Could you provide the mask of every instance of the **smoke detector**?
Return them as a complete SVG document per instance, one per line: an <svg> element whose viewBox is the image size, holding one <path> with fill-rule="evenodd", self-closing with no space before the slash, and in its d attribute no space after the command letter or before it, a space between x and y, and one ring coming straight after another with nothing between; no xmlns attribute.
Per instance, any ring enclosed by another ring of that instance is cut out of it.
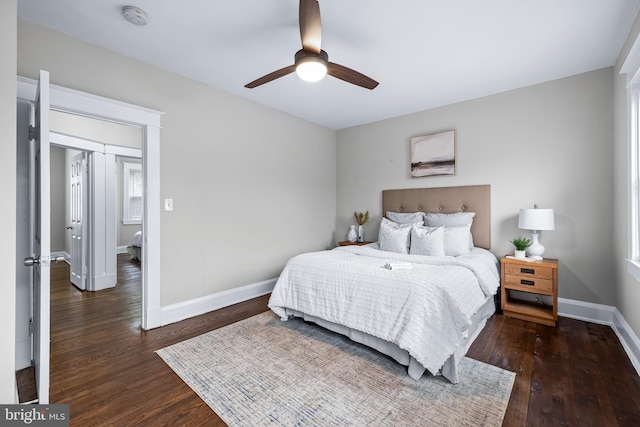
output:
<svg viewBox="0 0 640 427"><path fill-rule="evenodd" d="M141 9L137 7L133 6L125 6L122 11L123 15L127 21L135 25L142 26L147 25L148 19L146 13Z"/></svg>

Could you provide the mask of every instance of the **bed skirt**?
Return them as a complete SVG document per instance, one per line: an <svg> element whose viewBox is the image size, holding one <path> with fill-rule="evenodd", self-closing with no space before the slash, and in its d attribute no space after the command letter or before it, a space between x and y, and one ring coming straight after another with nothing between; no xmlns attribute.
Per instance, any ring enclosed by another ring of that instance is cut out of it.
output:
<svg viewBox="0 0 640 427"><path fill-rule="evenodd" d="M402 365L408 367L408 376L417 381L425 372L425 367L414 358L405 350L395 344L369 334L332 322L294 310L287 308L285 313L289 316L299 317L307 321L312 322L327 329L345 336L356 342L360 343L376 350L392 358ZM454 384L459 382L458 371L458 365L467 352L473 342L485 326L486 322L496 311L494 296L490 296L472 318L472 325L468 328L468 333L456 351L447 360L441 368L439 374Z"/></svg>

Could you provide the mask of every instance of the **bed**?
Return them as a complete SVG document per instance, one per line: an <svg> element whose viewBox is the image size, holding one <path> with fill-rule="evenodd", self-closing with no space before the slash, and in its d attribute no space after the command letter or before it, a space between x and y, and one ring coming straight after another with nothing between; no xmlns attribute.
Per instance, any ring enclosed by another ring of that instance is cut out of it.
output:
<svg viewBox="0 0 640 427"><path fill-rule="evenodd" d="M142 231L138 231L131 237L127 246L127 252L132 255L133 258L142 261Z"/></svg>
<svg viewBox="0 0 640 427"><path fill-rule="evenodd" d="M405 366L410 377L417 380L426 372L443 376L453 384L459 381L457 366L490 317L495 311L494 297L499 286L498 260L490 251L490 186L469 186L419 189L387 190L382 192L382 217L378 242L362 246L341 246L330 250L301 254L289 260L277 281L269 301L269 308L285 321L294 316L312 322L386 354ZM406 241L407 228L411 237Z"/></svg>

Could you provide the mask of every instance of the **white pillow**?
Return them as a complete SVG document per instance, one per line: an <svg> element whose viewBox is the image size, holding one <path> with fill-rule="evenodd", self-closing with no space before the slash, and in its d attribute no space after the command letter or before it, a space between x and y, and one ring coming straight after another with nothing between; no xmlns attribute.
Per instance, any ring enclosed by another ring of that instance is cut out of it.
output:
<svg viewBox="0 0 640 427"><path fill-rule="evenodd" d="M394 222L399 224L416 223L423 223L425 212L406 213L394 212L388 211L386 215L388 219Z"/></svg>
<svg viewBox="0 0 640 427"><path fill-rule="evenodd" d="M470 249L469 245L470 241L470 225L463 225L465 226L445 227L444 234L444 251L446 256L457 256L469 253Z"/></svg>
<svg viewBox="0 0 640 427"><path fill-rule="evenodd" d="M411 231L410 254L432 256L444 256L445 252L444 243L445 227L426 227L416 224L412 224Z"/></svg>
<svg viewBox="0 0 640 427"><path fill-rule="evenodd" d="M381 250L405 254L408 254L410 243L410 233L412 225L410 224L397 224L383 217L382 220L379 231L378 242Z"/></svg>
<svg viewBox="0 0 640 427"><path fill-rule="evenodd" d="M443 226L448 227L463 226L467 225L471 226L476 212L457 212L455 213L450 213L446 214L442 213L424 213L424 225L432 227ZM472 234L469 231L468 240L469 249L474 247Z"/></svg>
<svg viewBox="0 0 640 427"><path fill-rule="evenodd" d="M442 213L424 213L424 225L431 227L445 226L446 227L468 225L472 224L475 212L458 212L454 213L450 213L446 214Z"/></svg>

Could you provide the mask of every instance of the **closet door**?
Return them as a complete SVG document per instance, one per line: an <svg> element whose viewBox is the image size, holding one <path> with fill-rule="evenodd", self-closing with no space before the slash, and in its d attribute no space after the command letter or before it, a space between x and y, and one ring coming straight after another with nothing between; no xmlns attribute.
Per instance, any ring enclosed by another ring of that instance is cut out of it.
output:
<svg viewBox="0 0 640 427"><path fill-rule="evenodd" d="M80 152L71 158L69 169L70 179L70 214L71 224L67 227L71 230L70 278L71 282L77 287L82 290L86 290L86 277L87 273L86 260L86 229L87 207L88 203L87 196L87 165L85 152Z"/></svg>

